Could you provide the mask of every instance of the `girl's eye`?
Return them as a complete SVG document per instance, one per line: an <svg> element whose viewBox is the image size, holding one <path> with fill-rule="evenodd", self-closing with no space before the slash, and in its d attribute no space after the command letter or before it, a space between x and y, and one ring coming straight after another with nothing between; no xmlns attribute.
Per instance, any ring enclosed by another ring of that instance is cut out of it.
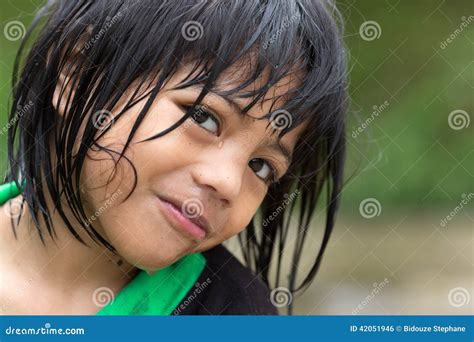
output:
<svg viewBox="0 0 474 342"><path fill-rule="evenodd" d="M218 136L219 130L219 126L220 126L219 122L215 116L207 109L203 106L195 106L189 108L192 112L190 116L196 123L205 129Z"/></svg>
<svg viewBox="0 0 474 342"><path fill-rule="evenodd" d="M256 173L256 175L267 183L271 183L279 181L276 175L277 173L274 167L268 162L263 159L259 158L253 158L249 163L250 168Z"/></svg>

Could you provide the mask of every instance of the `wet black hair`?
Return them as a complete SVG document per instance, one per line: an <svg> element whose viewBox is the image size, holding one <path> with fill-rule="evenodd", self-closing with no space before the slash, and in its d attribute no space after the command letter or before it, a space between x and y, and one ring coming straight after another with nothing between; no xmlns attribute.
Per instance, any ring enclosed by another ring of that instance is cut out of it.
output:
<svg viewBox="0 0 474 342"><path fill-rule="evenodd" d="M309 286L318 271L333 228L341 194L345 156L345 118L348 106L346 53L342 39L343 21L333 2L317 0L195 1L182 0L164 1L140 0L94 1L86 0L66 1L50 1L39 11L21 44L14 67L12 104L9 116L8 149L9 168L4 181L24 182L23 201L27 203L41 240L46 232L41 230L38 219L41 214L46 223L47 233L54 239L55 232L49 220L50 212L45 199L46 190L50 194L57 211L70 231L79 241L84 242L63 210L62 198L71 209L75 217L92 239L115 252L115 248L90 225L82 204L80 188L80 174L88 150L94 148L118 155L120 160L155 98L166 83L184 63L194 62L194 69L177 87L202 86L202 91L196 101L196 107L210 91L218 91L224 96L251 98L251 103L242 111L243 115L266 96L270 87L289 75L296 78L299 85L270 100L284 104L264 116L270 121L276 118L275 113L284 114L284 124L277 120L279 138L303 122L309 123L297 143L289 170L278 182L271 184L260 208L252 221L239 236L244 261L272 288L286 281L291 292L303 290ZM112 110L127 89L137 89L124 109L113 118L115 123L125 111L147 95L147 100L133 127L122 151L112 151L96 142L109 128L98 127L90 113ZM244 78L236 80L235 87L224 92L217 88L216 80L226 69L246 58ZM70 76L70 85L76 92L72 95L63 90L58 101L65 105L64 117L59 117L53 105L53 95L61 73ZM324 206L325 220L322 242L308 244L308 232L316 215L317 204ZM286 279L281 274L283 252L288 250L290 244L294 244L290 273ZM302 254L314 255L312 266L302 275L299 266ZM192 114L189 110L175 125L149 139L155 139L177 128ZM264 84L250 91L242 91L261 78ZM270 281L270 267L275 262L276 278ZM74 143L80 137L78 152L72 155ZM80 125L86 123L84 134L78 137ZM52 141L55 147L54 155L50 145Z"/></svg>

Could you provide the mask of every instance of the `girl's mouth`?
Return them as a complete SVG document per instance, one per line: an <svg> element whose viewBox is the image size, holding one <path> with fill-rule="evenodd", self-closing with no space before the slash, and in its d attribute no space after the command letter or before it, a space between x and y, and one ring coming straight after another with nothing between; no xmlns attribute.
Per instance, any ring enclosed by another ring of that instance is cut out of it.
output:
<svg viewBox="0 0 474 342"><path fill-rule="evenodd" d="M206 237L207 233L206 229L198 223L195 219L186 217L182 212L180 208L181 208L170 202L161 197L157 196L159 206L161 211L170 224L170 225L184 233L193 239L198 241L202 241Z"/></svg>

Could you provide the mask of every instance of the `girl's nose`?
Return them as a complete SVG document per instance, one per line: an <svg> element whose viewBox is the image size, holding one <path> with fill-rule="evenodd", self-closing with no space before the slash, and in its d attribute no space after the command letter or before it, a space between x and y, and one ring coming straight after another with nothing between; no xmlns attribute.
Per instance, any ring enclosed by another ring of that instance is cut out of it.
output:
<svg viewBox="0 0 474 342"><path fill-rule="evenodd" d="M243 155L242 151L238 152L233 149L225 149L221 144L213 146L212 150L206 151L206 156L201 159L192 171L192 175L195 182L211 191L215 197L221 200L225 206L231 205L234 201L236 197L240 194L247 165L247 162Z"/></svg>

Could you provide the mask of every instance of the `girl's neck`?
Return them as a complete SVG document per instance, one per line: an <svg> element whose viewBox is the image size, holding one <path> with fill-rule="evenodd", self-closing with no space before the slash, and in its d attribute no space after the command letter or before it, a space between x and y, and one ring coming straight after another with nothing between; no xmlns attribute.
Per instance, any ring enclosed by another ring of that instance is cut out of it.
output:
<svg viewBox="0 0 474 342"><path fill-rule="evenodd" d="M56 211L53 215L52 220L57 237L53 240L46 230L42 216L40 220L44 241L44 245L31 219L31 215L25 202L19 224L14 217L16 237L13 236L12 224L9 214L9 202L17 204L21 202L23 196L20 195L4 204L0 214L0 247L1 262L9 263L30 279L36 279L45 285L60 290L64 293L71 293L84 286L91 287L99 287L104 286L118 290L127 284L138 273L138 269L104 247L97 245L79 226L77 230L88 246L74 238L62 221Z"/></svg>

